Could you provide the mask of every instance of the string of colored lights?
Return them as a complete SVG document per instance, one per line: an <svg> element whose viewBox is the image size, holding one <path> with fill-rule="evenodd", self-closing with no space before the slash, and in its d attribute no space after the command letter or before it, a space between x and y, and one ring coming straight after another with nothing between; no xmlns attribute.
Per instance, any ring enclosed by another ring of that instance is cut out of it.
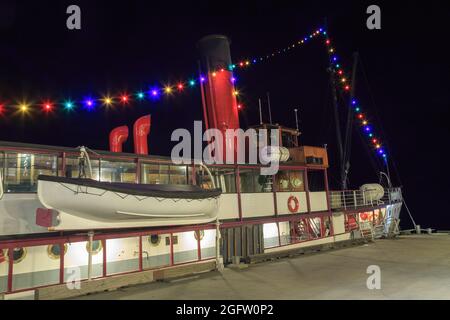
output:
<svg viewBox="0 0 450 320"><path fill-rule="evenodd" d="M200 83L206 82L208 77L204 75L197 77L194 76L174 84L169 84L159 87L155 86L146 91L140 90L131 93L123 92L114 96L106 95L99 98L95 98L90 96L77 100L68 99L58 102L47 99L37 103L23 100L14 104L9 104L0 102L0 115L4 115L10 108L22 114L27 114L32 108L37 107L41 109L43 113L49 114L56 111L57 107L61 107L66 111L72 111L80 106L89 111L95 110L98 104L104 107L109 108L119 104L125 106L134 101L157 100L163 95L168 96L183 92L187 89L193 89ZM328 51L331 62L332 69L340 85L340 88L344 93L349 94L351 85L341 64L329 37L327 32L322 28L318 28L308 35L300 39L286 47L276 50L268 54L247 59L238 60L239 62L230 64L229 66L221 66L217 70L209 72L213 78L219 72L223 72L226 70L233 71L237 69L246 69L251 66L266 61L300 47L316 38L325 39L325 45ZM362 130L366 135L376 152L386 160L387 155L380 138L375 135L374 131L369 123L368 117L363 113L360 105L355 98L351 102L357 119L360 123ZM240 94L237 88L233 93L236 97ZM231 80L234 84L237 81L234 75ZM238 109L242 110L242 105L238 104Z"/></svg>
<svg viewBox="0 0 450 320"><path fill-rule="evenodd" d="M348 76L339 60L339 58L328 34L323 28L318 28L308 35L286 47L276 50L269 54L249 59L240 60L240 62L229 66L229 70L233 70L237 68L244 69L262 61L266 61L284 53L286 53L307 43L316 38L324 39L325 44L330 60L333 72L336 78L336 83L340 84L339 89L348 96L350 93L351 85ZM362 131L368 139L373 149L386 161L387 159L387 154L380 138L376 136L372 127L369 123L368 117L363 111L357 99L352 99L351 104Z"/></svg>

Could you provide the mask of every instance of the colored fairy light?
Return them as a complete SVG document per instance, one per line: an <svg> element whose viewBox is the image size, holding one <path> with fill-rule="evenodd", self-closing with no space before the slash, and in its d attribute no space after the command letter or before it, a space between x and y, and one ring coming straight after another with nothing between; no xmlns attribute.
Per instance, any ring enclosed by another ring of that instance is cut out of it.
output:
<svg viewBox="0 0 450 320"><path fill-rule="evenodd" d="M371 133L369 133L369 137L373 137L373 134Z"/></svg>
<svg viewBox="0 0 450 320"><path fill-rule="evenodd" d="M92 109L94 106L94 100L90 98L86 98L88 99L85 99L84 103L86 108L88 109L86 110L92 110Z"/></svg>
<svg viewBox="0 0 450 320"><path fill-rule="evenodd" d="M213 72L212 75L214 77L216 77L217 73L215 72Z"/></svg>
<svg viewBox="0 0 450 320"><path fill-rule="evenodd" d="M256 63L258 61L255 59L253 59L253 63Z"/></svg>
<svg viewBox="0 0 450 320"><path fill-rule="evenodd" d="M235 90L233 93L234 96L238 96L239 95L239 91Z"/></svg>
<svg viewBox="0 0 450 320"><path fill-rule="evenodd" d="M376 146L376 149L379 149L381 147L380 144L376 144L375 148Z"/></svg>
<svg viewBox="0 0 450 320"><path fill-rule="evenodd" d="M236 78L234 77L235 76L231 77L231 82L234 83L236 82Z"/></svg>
<svg viewBox="0 0 450 320"><path fill-rule="evenodd" d="M206 78L203 76L200 77L200 82L203 82L201 83L205 82Z"/></svg>
<svg viewBox="0 0 450 320"><path fill-rule="evenodd" d="M330 40L328 38L326 41L327 46L328 45L330 44Z"/></svg>
<svg viewBox="0 0 450 320"><path fill-rule="evenodd" d="M184 85L181 83L180 82L177 86L178 90L180 90L180 91L184 89Z"/></svg>
<svg viewBox="0 0 450 320"><path fill-rule="evenodd" d="M195 80L191 80L193 79L189 80L189 84L190 86L194 86L195 84Z"/></svg>
<svg viewBox="0 0 450 320"><path fill-rule="evenodd" d="M241 66L244 66L244 64L245 63L241 62L240 61L239 66L243 67Z"/></svg>
<svg viewBox="0 0 450 320"><path fill-rule="evenodd" d="M340 68L340 64L336 64L336 68Z"/></svg>
<svg viewBox="0 0 450 320"><path fill-rule="evenodd" d="M372 139L372 141L375 145L377 143L377 139L373 138L375 139Z"/></svg>
<svg viewBox="0 0 450 320"><path fill-rule="evenodd" d="M30 106L26 103L21 103L19 106L19 110L22 112L27 112L29 107Z"/></svg>
<svg viewBox="0 0 450 320"><path fill-rule="evenodd" d="M104 96L102 100L104 105L107 106L111 106L113 102L112 98L108 96Z"/></svg>
<svg viewBox="0 0 450 320"><path fill-rule="evenodd" d="M366 125L367 123L367 121L365 119L362 123L364 124L362 125Z"/></svg>
<svg viewBox="0 0 450 320"><path fill-rule="evenodd" d="M359 106L358 108L357 106L355 109L356 112L359 112L360 110Z"/></svg>
<svg viewBox="0 0 450 320"><path fill-rule="evenodd" d="M242 109L242 105L240 104L238 104L237 107L238 110L241 110Z"/></svg>
<svg viewBox="0 0 450 320"><path fill-rule="evenodd" d="M335 56L333 56L332 59L333 61L337 61L337 57Z"/></svg>
<svg viewBox="0 0 450 320"><path fill-rule="evenodd" d="M248 65L251 63L248 61L246 61L245 64Z"/></svg>
<svg viewBox="0 0 450 320"><path fill-rule="evenodd" d="M371 130L369 126L366 126L365 129L366 132L370 132L370 130Z"/></svg>
<svg viewBox="0 0 450 320"><path fill-rule="evenodd" d="M341 75L343 74L343 71L342 70L338 70L338 74Z"/></svg>
<svg viewBox="0 0 450 320"><path fill-rule="evenodd" d="M66 110L70 110L73 109L74 105L73 102L72 102L69 100L64 102L64 107Z"/></svg>
<svg viewBox="0 0 450 320"><path fill-rule="evenodd" d="M170 86L166 86L164 89L164 92L168 94L172 93L172 88Z"/></svg>
<svg viewBox="0 0 450 320"><path fill-rule="evenodd" d="M335 52L334 51L334 49L332 48L328 51L331 53ZM336 58L334 58L334 61L336 61Z"/></svg>
<svg viewBox="0 0 450 320"><path fill-rule="evenodd" d="M136 94L137 98L141 100L144 99L145 95L141 90L140 92L139 92Z"/></svg>
<svg viewBox="0 0 450 320"><path fill-rule="evenodd" d="M358 114L358 118L361 119L363 118L363 114Z"/></svg>
<svg viewBox="0 0 450 320"><path fill-rule="evenodd" d="M356 100L353 99L351 103L353 104L351 105L355 105L356 104Z"/></svg>
<svg viewBox="0 0 450 320"><path fill-rule="evenodd" d="M347 85L343 88L347 91L351 90L350 89L350 86L348 85Z"/></svg>
<svg viewBox="0 0 450 320"><path fill-rule="evenodd" d="M45 112L49 112L52 111L53 107L52 103L48 102L45 102L43 105L43 109Z"/></svg>
<svg viewBox="0 0 450 320"><path fill-rule="evenodd" d="M124 103L128 103L129 101L129 96L126 94L122 94L120 98L121 102Z"/></svg>
<svg viewBox="0 0 450 320"><path fill-rule="evenodd" d="M346 78L342 78L341 81L341 82L345 83L346 82Z"/></svg>

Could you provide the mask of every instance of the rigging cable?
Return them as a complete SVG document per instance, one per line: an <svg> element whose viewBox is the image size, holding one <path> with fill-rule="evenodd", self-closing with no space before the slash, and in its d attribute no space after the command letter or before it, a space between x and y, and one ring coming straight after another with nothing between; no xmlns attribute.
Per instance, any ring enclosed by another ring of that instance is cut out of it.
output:
<svg viewBox="0 0 450 320"><path fill-rule="evenodd" d="M359 62L361 66L362 72L368 89L372 104L373 108L375 111L375 115L377 118L377 122L378 120L382 133L387 132L384 128L381 120L381 116L379 115L378 110L373 93L369 84L368 78L365 70L363 62L361 57L359 57ZM390 158L391 162L393 165L398 181L402 187L403 184L401 180L398 168L394 159L393 153L388 142L388 140L385 134L383 134L383 138L387 147L391 150L390 154L391 154ZM415 229L416 229L416 223L412 216L412 215L403 196L403 202L410 218L413 224Z"/></svg>

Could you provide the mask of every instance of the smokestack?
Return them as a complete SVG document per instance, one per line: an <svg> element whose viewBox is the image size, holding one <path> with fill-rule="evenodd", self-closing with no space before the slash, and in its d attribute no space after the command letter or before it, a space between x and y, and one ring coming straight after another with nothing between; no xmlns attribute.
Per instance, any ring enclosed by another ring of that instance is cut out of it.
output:
<svg viewBox="0 0 450 320"><path fill-rule="evenodd" d="M127 126L120 126L115 128L110 132L109 139L110 151L113 152L122 152L122 147L123 143L127 140L129 131Z"/></svg>
<svg viewBox="0 0 450 320"><path fill-rule="evenodd" d="M231 64L230 45L230 41L225 35L210 35L203 38L198 42L198 46L201 57L201 69L208 74L205 83L206 108L209 127L219 129L224 135L224 139L226 129L239 129L239 120L236 96L234 94L235 89L232 72L229 69ZM235 144L235 141L228 141L224 140L224 149L225 152ZM223 157L225 160L225 153Z"/></svg>
<svg viewBox="0 0 450 320"><path fill-rule="evenodd" d="M151 123L151 116L149 115L138 118L135 123L133 128L134 146L134 152L137 154L141 154L148 155L148 146L147 137L150 131Z"/></svg>

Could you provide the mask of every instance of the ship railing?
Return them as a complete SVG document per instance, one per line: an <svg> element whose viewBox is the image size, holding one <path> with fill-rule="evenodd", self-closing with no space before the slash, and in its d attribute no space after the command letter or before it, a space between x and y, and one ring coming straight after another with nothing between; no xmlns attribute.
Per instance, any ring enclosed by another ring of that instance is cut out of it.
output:
<svg viewBox="0 0 450 320"><path fill-rule="evenodd" d="M385 190L382 197L375 197L374 193L370 191L358 190L352 190L330 191L330 201L331 209L344 209L344 210L360 208L365 207L377 207L385 204L389 204L402 201L401 188L390 188Z"/></svg>

